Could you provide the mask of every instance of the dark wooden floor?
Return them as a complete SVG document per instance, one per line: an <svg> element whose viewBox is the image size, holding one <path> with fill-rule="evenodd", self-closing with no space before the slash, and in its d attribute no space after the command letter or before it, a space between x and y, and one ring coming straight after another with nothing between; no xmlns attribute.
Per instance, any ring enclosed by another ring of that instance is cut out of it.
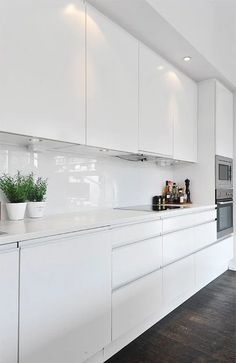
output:
<svg viewBox="0 0 236 363"><path fill-rule="evenodd" d="M236 363L236 272L231 271L227 271L158 323L106 362L109 363L167 363L216 362Z"/></svg>

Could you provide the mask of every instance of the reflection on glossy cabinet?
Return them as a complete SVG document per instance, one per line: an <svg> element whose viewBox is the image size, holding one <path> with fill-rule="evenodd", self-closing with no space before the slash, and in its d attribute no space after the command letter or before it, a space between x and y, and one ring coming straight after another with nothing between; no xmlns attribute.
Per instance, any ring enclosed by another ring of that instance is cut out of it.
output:
<svg viewBox="0 0 236 363"><path fill-rule="evenodd" d="M87 8L87 144L89 145L117 150L137 152L138 146L138 41L132 37L126 32L95 9L88 5Z"/></svg>
<svg viewBox="0 0 236 363"><path fill-rule="evenodd" d="M17 363L17 353L18 331L18 282L19 260L19 252L15 245L11 246L0 246L0 362L5 363Z"/></svg>
<svg viewBox="0 0 236 363"><path fill-rule="evenodd" d="M80 363L102 349L111 339L111 249L108 231L102 231L87 234L70 234L45 241L41 240L36 244L23 245L21 249L21 265L20 284L21 288L20 301L20 339L19 343L20 351L19 363L50 363L54 362L63 363L67 361L71 363Z"/></svg>
<svg viewBox="0 0 236 363"><path fill-rule="evenodd" d="M176 82L175 80L176 99L176 106L174 120L174 159L192 162L197 162L197 84L192 80L181 72L177 71L175 72Z"/></svg>
<svg viewBox="0 0 236 363"><path fill-rule="evenodd" d="M139 51L139 147L140 151L144 151L169 156L173 156L173 124L175 109L175 74L172 66L162 58L140 42Z"/></svg>
<svg viewBox="0 0 236 363"><path fill-rule="evenodd" d="M197 288L200 288L211 282L211 281L217 277L222 273L228 269L229 262L233 257L233 237L229 237L195 254L196 281Z"/></svg>
<svg viewBox="0 0 236 363"><path fill-rule="evenodd" d="M194 290L195 286L194 256L192 255L167 266L163 270L163 301L166 306L171 306L176 303L180 304L186 299L186 295L190 292Z"/></svg>
<svg viewBox="0 0 236 363"><path fill-rule="evenodd" d="M220 83L216 81L216 115L215 113L216 121L216 154L222 156L233 158L233 94L225 87Z"/></svg>
<svg viewBox="0 0 236 363"><path fill-rule="evenodd" d="M14 133L78 143L85 143L85 14L83 0L76 0L69 4L68 2L53 0L49 2L36 2L33 7L29 1L14 1L14 7L11 0L1 5L0 20L1 25L0 42L0 97L1 101L0 116L0 130Z"/></svg>
<svg viewBox="0 0 236 363"><path fill-rule="evenodd" d="M112 297L112 340L116 339L123 334L134 328L143 322L153 314L161 314L162 294L162 270L159 270L137 280L113 292Z"/></svg>

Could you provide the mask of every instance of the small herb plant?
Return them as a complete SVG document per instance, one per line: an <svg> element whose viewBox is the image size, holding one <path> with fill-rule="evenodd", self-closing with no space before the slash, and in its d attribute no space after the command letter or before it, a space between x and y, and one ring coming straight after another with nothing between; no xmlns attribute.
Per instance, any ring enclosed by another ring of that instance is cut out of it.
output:
<svg viewBox="0 0 236 363"><path fill-rule="evenodd" d="M45 200L47 189L47 179L42 179L44 178L38 177L35 181L33 173L32 173L28 175L27 180L27 200L31 202L41 202Z"/></svg>
<svg viewBox="0 0 236 363"><path fill-rule="evenodd" d="M24 176L18 171L16 175L13 177L7 174L3 174L3 175L0 179L0 188L3 192L10 203L21 203L26 202L27 198L27 178Z"/></svg>

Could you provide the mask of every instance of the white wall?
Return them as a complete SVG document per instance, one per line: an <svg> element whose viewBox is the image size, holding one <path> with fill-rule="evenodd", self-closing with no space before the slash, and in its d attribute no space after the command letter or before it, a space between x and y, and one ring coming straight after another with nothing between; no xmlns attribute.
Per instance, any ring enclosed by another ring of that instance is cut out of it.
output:
<svg viewBox="0 0 236 363"><path fill-rule="evenodd" d="M188 0L147 0L158 12L168 22L205 57L208 62L210 63L235 85L236 85L236 33L236 0Z"/></svg>
<svg viewBox="0 0 236 363"><path fill-rule="evenodd" d="M57 152L49 152L35 153L28 151L25 147L0 145L0 174L5 173L15 174L19 170L25 173L33 171L38 175L48 178L48 189L46 214L62 213L82 211L90 209L146 204L150 204L153 195L160 194L166 180L173 179L173 171L171 167L159 167L154 164L146 163L125 161L110 157L104 158L84 157L77 154ZM4 202L4 195L0 192L0 200ZM3 205L3 220L6 216L5 208Z"/></svg>

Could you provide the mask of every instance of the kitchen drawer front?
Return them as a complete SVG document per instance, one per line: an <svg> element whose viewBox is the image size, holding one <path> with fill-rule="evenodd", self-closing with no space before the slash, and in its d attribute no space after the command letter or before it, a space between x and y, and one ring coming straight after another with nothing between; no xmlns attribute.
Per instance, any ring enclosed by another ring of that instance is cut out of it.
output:
<svg viewBox="0 0 236 363"><path fill-rule="evenodd" d="M217 277L222 273L227 270L229 261L233 258L233 237L229 237L203 250L198 252L195 256L196 274L196 279L197 287L199 288L203 287L209 283Z"/></svg>
<svg viewBox="0 0 236 363"><path fill-rule="evenodd" d="M175 260L177 260L194 252L194 238L195 228L193 227L194 228L190 228L175 232L167 234L163 236L163 265L165 265Z"/></svg>
<svg viewBox="0 0 236 363"><path fill-rule="evenodd" d="M129 282L145 275L146 274L158 269L162 264L162 236L134 243L113 249L112 254L112 285L113 289L114 289Z"/></svg>
<svg viewBox="0 0 236 363"><path fill-rule="evenodd" d="M215 220L214 222L206 223L195 227L195 250L198 250L207 246L217 241L217 223Z"/></svg>
<svg viewBox="0 0 236 363"><path fill-rule="evenodd" d="M196 223L199 224L207 222L214 221L216 219L217 215L216 209L212 209L214 210L211 210L203 212L196 214Z"/></svg>
<svg viewBox="0 0 236 363"><path fill-rule="evenodd" d="M185 296L188 292L193 290L195 286L194 267L194 255L191 255L168 266L163 269L163 300L166 307L170 306L176 302L182 303L185 299L184 300Z"/></svg>
<svg viewBox="0 0 236 363"><path fill-rule="evenodd" d="M179 230L203 223L215 220L216 216L216 210L214 209L215 210L210 210L202 212L188 214L171 218L167 218L163 220L163 233L167 233L167 232Z"/></svg>
<svg viewBox="0 0 236 363"><path fill-rule="evenodd" d="M131 330L146 320L151 315L159 313L161 309L162 293L162 270L159 270L140 279L132 283L113 292L112 297L112 340L114 340Z"/></svg>
<svg viewBox="0 0 236 363"><path fill-rule="evenodd" d="M146 222L142 222L138 224L128 225L116 228L111 231L111 235L112 245L113 247L116 246L137 241L140 241L147 238L160 235L162 232L162 221L160 220L153 220L155 221Z"/></svg>

